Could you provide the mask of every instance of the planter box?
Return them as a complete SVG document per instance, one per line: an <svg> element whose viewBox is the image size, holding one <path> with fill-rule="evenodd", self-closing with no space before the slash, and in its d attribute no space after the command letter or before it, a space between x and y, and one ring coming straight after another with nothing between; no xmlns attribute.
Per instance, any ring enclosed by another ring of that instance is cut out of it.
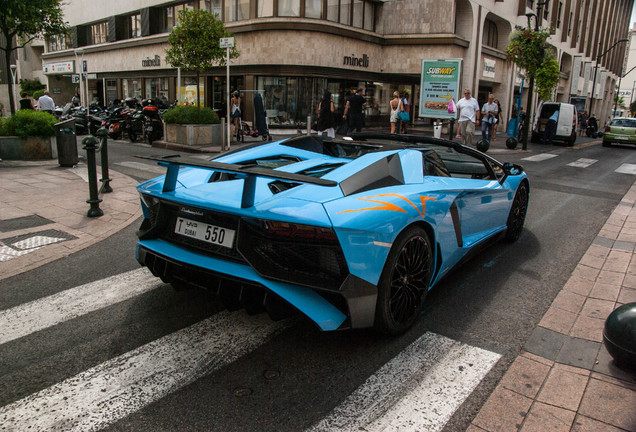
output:
<svg viewBox="0 0 636 432"><path fill-rule="evenodd" d="M165 124L165 130L166 134L165 138L167 142L193 146L200 146L221 145L223 138L223 132L221 124L189 124L185 125L177 124Z"/></svg>
<svg viewBox="0 0 636 432"><path fill-rule="evenodd" d="M34 160L53 159L57 157L57 149L55 144L55 140L49 137L29 137L25 138L6 136L8 137L0 137L0 158L7 160Z"/></svg>

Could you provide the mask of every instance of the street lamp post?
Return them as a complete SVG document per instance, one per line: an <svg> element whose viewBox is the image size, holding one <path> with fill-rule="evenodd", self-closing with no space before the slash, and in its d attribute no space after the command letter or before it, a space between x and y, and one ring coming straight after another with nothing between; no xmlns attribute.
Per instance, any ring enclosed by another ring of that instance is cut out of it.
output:
<svg viewBox="0 0 636 432"><path fill-rule="evenodd" d="M527 98L526 119L522 139L522 149L527 150L528 135L532 122L532 105L534 81L534 75L531 75L529 79L528 100ZM526 14L528 21L528 27L531 28L531 22L530 17L535 16L535 31L538 31L540 23L543 7L549 5L549 0L545 0L545 1L537 3L537 10L538 14L530 13Z"/></svg>
<svg viewBox="0 0 636 432"><path fill-rule="evenodd" d="M83 83L83 77L82 62L80 62L80 59L83 59L83 49L79 48L74 50L76 61L76 72L79 68L79 76L80 102L81 106L85 106L85 102ZM80 56L80 58L77 57Z"/></svg>
<svg viewBox="0 0 636 432"><path fill-rule="evenodd" d="M592 112L593 102L597 75L598 65L600 61L600 59L612 49L619 43L623 42L627 42L630 40L626 38L617 41L604 52L603 53L598 55L596 59L596 62L593 83L592 88L592 92L590 98L590 102L589 113L591 116Z"/></svg>
<svg viewBox="0 0 636 432"><path fill-rule="evenodd" d="M10 67L12 78L12 93L14 101L14 108L15 106L15 101L17 101L16 90L16 81L17 69L17 65L13 64Z"/></svg>

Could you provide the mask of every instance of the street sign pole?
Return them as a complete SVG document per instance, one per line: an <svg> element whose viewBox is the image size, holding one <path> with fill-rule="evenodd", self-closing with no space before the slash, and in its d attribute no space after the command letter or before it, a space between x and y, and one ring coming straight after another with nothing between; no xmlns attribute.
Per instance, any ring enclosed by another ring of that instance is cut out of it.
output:
<svg viewBox="0 0 636 432"><path fill-rule="evenodd" d="M230 108L231 103L230 96L230 48L234 48L234 37L228 37L224 38L220 38L220 48L226 48L226 109L226 121L227 150L231 149L230 148L231 139L230 130Z"/></svg>

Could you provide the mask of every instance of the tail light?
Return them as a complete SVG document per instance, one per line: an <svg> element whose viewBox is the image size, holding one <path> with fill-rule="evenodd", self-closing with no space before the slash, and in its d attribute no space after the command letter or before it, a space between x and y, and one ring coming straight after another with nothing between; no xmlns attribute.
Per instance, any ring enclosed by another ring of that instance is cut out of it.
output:
<svg viewBox="0 0 636 432"><path fill-rule="evenodd" d="M261 221L263 229L267 233L276 236L290 238L300 238L310 240L316 240L337 241L336 235L331 228L327 228L314 226L297 224L267 220L263 220Z"/></svg>
<svg viewBox="0 0 636 432"><path fill-rule="evenodd" d="M605 127L605 132L610 132L610 126L609 125Z"/></svg>

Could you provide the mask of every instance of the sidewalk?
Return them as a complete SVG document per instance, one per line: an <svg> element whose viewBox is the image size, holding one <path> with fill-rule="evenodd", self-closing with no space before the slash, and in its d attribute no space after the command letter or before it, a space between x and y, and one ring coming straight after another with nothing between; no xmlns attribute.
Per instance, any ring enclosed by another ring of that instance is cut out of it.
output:
<svg viewBox="0 0 636 432"><path fill-rule="evenodd" d="M614 211L591 245L527 342L522 352L513 363L469 428L469 432L522 431L636 431L636 372L630 372L617 368L602 343L602 332L605 320L610 313L622 304L636 302L636 182Z"/></svg>
<svg viewBox="0 0 636 432"><path fill-rule="evenodd" d="M31 270L42 265L64 257L99 242L136 221L141 215L138 193L135 188L138 181L114 171L110 171L112 192L100 195L100 207L104 213L102 217L89 218L86 213L90 207L86 202L89 197L86 164L79 164L73 168L60 167L57 160L31 162L5 160L0 163L0 280Z"/></svg>

